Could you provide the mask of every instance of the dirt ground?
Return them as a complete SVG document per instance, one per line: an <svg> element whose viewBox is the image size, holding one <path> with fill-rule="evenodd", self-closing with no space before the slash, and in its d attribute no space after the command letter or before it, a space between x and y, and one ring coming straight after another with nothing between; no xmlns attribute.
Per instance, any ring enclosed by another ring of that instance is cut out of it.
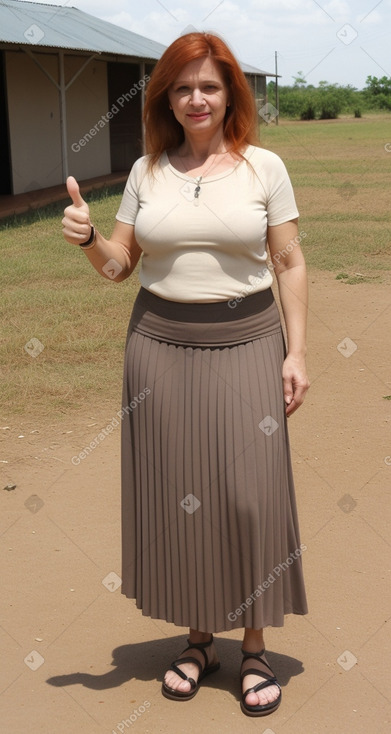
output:
<svg viewBox="0 0 391 734"><path fill-rule="evenodd" d="M28 412L24 418L3 417L0 429L1 446L0 522L2 593L0 700L2 734L108 734L132 731L148 734L192 732L258 732L262 734L387 733L391 730L390 661L390 505L391 466L390 403L390 311L391 299L389 285L364 283L352 286L336 280L333 274L310 273L309 353L308 359L311 387L305 404L289 421L302 542L307 546L303 559L309 607L308 616L287 615L285 628L267 628L265 636L269 659L283 687L282 704L276 713L261 719L245 717L239 707L240 630L216 635L222 670L205 681L193 701L181 704L163 699L159 688L166 666L185 646L186 630L145 616L120 594L120 503L119 428L115 428L85 459L78 454L115 417L120 405L93 405L82 414L49 422Z"/></svg>

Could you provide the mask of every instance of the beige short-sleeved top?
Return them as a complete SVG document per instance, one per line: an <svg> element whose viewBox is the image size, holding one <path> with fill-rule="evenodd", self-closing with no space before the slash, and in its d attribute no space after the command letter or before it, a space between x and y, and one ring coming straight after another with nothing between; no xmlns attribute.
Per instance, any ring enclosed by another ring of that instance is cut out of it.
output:
<svg viewBox="0 0 391 734"><path fill-rule="evenodd" d="M126 184L121 204L116 217L119 221L134 225L136 238L143 252L139 277L141 285L156 295L166 299L182 302L211 302L233 299L268 288L272 282L272 274L267 265L266 239L267 227L283 223L299 217L291 184L285 165L275 153L249 145L243 154L252 166L242 159L234 167L216 175L212 171L202 180L198 202L194 199L195 179L173 167L166 153L162 155L152 176L147 170L148 155L141 157L133 165Z"/></svg>

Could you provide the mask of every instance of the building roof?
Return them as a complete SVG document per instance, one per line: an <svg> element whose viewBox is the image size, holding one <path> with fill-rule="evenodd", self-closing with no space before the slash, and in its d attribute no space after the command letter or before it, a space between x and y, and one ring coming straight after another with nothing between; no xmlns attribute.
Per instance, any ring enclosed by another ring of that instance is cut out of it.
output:
<svg viewBox="0 0 391 734"><path fill-rule="evenodd" d="M21 0L0 0L0 41L8 43L65 49L80 50L92 52L131 56L155 60L159 59L165 49L164 45L71 7L28 2Z"/></svg>
<svg viewBox="0 0 391 734"><path fill-rule="evenodd" d="M115 55L121 55L154 60L158 60L167 46L81 11L77 8L16 0L0 0L0 43L85 51ZM240 62L243 72L265 76L275 76L274 72L266 72Z"/></svg>

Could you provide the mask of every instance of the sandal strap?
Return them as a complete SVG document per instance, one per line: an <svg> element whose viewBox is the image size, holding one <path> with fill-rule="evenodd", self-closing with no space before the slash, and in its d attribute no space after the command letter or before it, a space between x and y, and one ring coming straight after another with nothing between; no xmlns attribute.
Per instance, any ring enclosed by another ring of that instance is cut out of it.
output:
<svg viewBox="0 0 391 734"><path fill-rule="evenodd" d="M241 684L247 675L256 675L264 679L261 683L254 687L257 690L274 684L279 685L275 675L271 667L264 658L265 650L264 649L258 653L252 653L242 649L243 657L240 676ZM251 667L243 670L243 662L253 659L259 662L271 672L269 673L266 671ZM245 695L249 692L253 692L254 689L249 689ZM261 688L257 687L261 685Z"/></svg>
<svg viewBox="0 0 391 734"><path fill-rule="evenodd" d="M242 697L243 701L244 701L249 693L256 693L261 690L270 686L271 685L276 685L279 689L281 692L281 687L276 678L272 678L264 681L254 686L247 689L242 695Z"/></svg>
<svg viewBox="0 0 391 734"><path fill-rule="evenodd" d="M180 677L184 680L190 682L191 688L192 689L194 689L197 685L196 681L192 678L188 676L174 663L173 662L169 668L173 671ZM187 662L195 662L194 659L185 658Z"/></svg>
<svg viewBox="0 0 391 734"><path fill-rule="evenodd" d="M211 645L213 641L213 634L209 642L203 643L192 643L188 638L188 647L184 650L182 654L192 649L198 650L202 653L204 660L204 665L196 658L192 656L186 656L178 658L171 664L170 669L172 670L184 680L190 681L192 687L197 685L193 678L187 676L178 666L185 663L194 663L198 668L200 677L204 671L208 666L208 658L205 649Z"/></svg>
<svg viewBox="0 0 391 734"><path fill-rule="evenodd" d="M250 659L255 659L270 670L270 672L274 677L274 673L271 667L268 663L264 657L265 653L265 649L257 653L248 652L242 649L243 658L242 665L246 661ZM257 673L260 673L259 669Z"/></svg>
<svg viewBox="0 0 391 734"><path fill-rule="evenodd" d="M186 656L177 659L171 664L177 666L184 663L192 663L196 665L197 665L200 674L202 673L203 669L202 663L197 659L191 656Z"/></svg>
<svg viewBox="0 0 391 734"><path fill-rule="evenodd" d="M242 648L241 647L241 651L244 658L249 657L260 658L265 655L266 652L266 648L264 648L260 651L259 652L255 652L247 651Z"/></svg>
<svg viewBox="0 0 391 734"><path fill-rule="evenodd" d="M213 639L213 635L211 635L211 639L205 643L192 643L189 637L188 641L188 647L184 650L182 654L188 651L188 650L195 649L201 652L203 656L204 660L204 666L195 658L188 658L185 662L193 662L197 664L199 668L201 674L208 665L208 658L205 649L209 647L214 641ZM179 663L176 660L175 663ZM183 661L183 658L180 659Z"/></svg>
<svg viewBox="0 0 391 734"><path fill-rule="evenodd" d="M268 682L269 681L276 680L276 678L274 674L272 675L268 674L268 673L255 668L247 668L245 671L241 672L240 678L241 682L242 682L247 675L256 675L263 678Z"/></svg>

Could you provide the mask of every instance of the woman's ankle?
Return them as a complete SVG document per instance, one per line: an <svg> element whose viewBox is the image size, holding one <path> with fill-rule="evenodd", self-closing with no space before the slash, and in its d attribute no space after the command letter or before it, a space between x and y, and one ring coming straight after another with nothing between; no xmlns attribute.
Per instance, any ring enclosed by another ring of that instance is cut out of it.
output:
<svg viewBox="0 0 391 734"><path fill-rule="evenodd" d="M242 645L242 649L247 652L253 652L253 653L262 651L265 647L263 632L263 629L259 630L254 630L249 628L245 628L245 631Z"/></svg>
<svg viewBox="0 0 391 734"><path fill-rule="evenodd" d="M189 631L189 639L192 643L197 644L202 644L207 643L211 641L213 636L212 633L206 632L201 632L197 630L191 629Z"/></svg>

